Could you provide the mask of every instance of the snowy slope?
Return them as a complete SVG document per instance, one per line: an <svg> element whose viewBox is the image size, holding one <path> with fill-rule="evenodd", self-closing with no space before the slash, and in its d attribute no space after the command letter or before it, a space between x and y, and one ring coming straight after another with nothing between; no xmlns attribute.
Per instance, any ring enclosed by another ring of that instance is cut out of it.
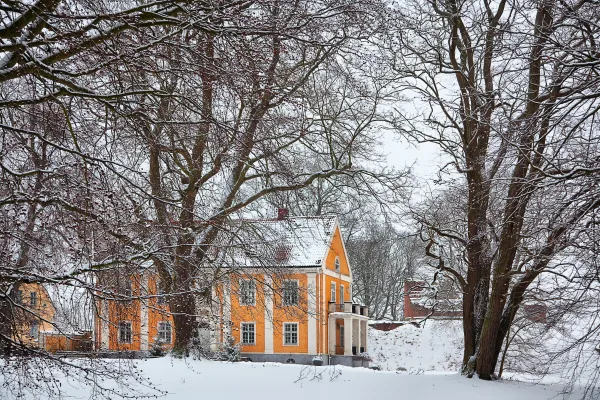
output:
<svg viewBox="0 0 600 400"><path fill-rule="evenodd" d="M405 370L411 373L419 373L423 371L449 371L454 372L458 370L462 356L462 331L461 320L428 320L419 327L409 323L391 331L380 331L369 328L369 354L375 364L380 366L382 370L393 371L401 371Z"/></svg>
<svg viewBox="0 0 600 400"><path fill-rule="evenodd" d="M549 400L557 396L562 386L531 385L524 383L507 381L491 382L465 378L456 374L443 375L435 374L413 375L406 373L375 371L363 368L333 367L306 367L298 365L249 363L230 363L207 361L185 361L165 357L159 359L120 361L123 368L130 369L132 363L141 374L149 379L150 385L146 387L133 383L124 387L113 387L116 391L137 389L146 394L164 394L166 400L202 399L237 400L241 399L254 400L295 400L318 399L334 396L348 400L380 399L457 400ZM97 398L89 388L83 388L75 381L62 378L61 388L69 395L80 399ZM44 395L26 396L30 400L47 399ZM574 400L581 397L580 391L567 398ZM11 398L3 396L0 377L0 398ZM117 399L116 394L111 394L108 398ZM160 392L153 392L152 387L156 388Z"/></svg>

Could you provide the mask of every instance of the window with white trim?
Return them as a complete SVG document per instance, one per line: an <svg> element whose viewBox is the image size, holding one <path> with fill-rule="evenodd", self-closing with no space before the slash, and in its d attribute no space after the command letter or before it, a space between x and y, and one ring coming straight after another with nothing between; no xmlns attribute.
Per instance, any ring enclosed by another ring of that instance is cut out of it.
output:
<svg viewBox="0 0 600 400"><path fill-rule="evenodd" d="M30 291L30 306L35 307L37 304L37 293L32 291L31 293Z"/></svg>
<svg viewBox="0 0 600 400"><path fill-rule="evenodd" d="M330 302L336 302L336 284L335 282L331 282L330 291Z"/></svg>
<svg viewBox="0 0 600 400"><path fill-rule="evenodd" d="M344 299L344 285L341 285L340 288L340 304L343 304L345 300Z"/></svg>
<svg viewBox="0 0 600 400"><path fill-rule="evenodd" d="M37 339L39 334L39 323L37 322L32 322L30 326L30 336Z"/></svg>
<svg viewBox="0 0 600 400"><path fill-rule="evenodd" d="M298 345L298 323L284 323L284 345Z"/></svg>
<svg viewBox="0 0 600 400"><path fill-rule="evenodd" d="M172 340L172 326L170 322L159 322L158 327L158 338L159 342L163 343L170 344Z"/></svg>
<svg viewBox="0 0 600 400"><path fill-rule="evenodd" d="M251 306L256 305L256 286L254 280L240 280L240 305Z"/></svg>
<svg viewBox="0 0 600 400"><path fill-rule="evenodd" d="M340 272L340 262L339 257L336 257L335 260L335 270L336 272Z"/></svg>
<svg viewBox="0 0 600 400"><path fill-rule="evenodd" d="M255 323L251 322L253 323L241 323L241 332L242 336L241 340L242 344L247 345L254 345L255 343Z"/></svg>
<svg viewBox="0 0 600 400"><path fill-rule="evenodd" d="M287 306L294 305L298 305L299 300L298 287L298 280L285 280L283 288L283 305Z"/></svg>
<svg viewBox="0 0 600 400"><path fill-rule="evenodd" d="M127 344L131 343L132 339L132 331L131 322L127 321L120 321L119 324L119 343L127 343Z"/></svg>

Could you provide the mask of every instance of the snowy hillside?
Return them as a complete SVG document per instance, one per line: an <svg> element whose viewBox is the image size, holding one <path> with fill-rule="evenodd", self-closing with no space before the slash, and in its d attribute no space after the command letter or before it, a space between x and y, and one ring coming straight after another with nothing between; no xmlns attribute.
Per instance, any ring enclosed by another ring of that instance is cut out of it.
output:
<svg viewBox="0 0 600 400"><path fill-rule="evenodd" d="M379 365L382 370L395 371L401 371L405 370L412 373L417 373L423 371L457 371L460 365L462 354L462 331L461 320L428 320L419 327L409 323L390 331L380 331L373 329L369 329L369 352L374 364Z"/></svg>

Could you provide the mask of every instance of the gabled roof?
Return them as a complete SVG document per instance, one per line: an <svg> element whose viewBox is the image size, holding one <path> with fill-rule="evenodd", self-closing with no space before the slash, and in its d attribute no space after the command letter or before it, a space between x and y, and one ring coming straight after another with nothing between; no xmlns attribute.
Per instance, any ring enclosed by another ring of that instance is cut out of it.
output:
<svg viewBox="0 0 600 400"><path fill-rule="evenodd" d="M320 267L328 251L337 222L337 217L333 215L315 217L289 217L284 219L242 220L235 221L233 230L229 235L229 246L233 251L226 252L230 254L229 258L235 266L256 267L272 266L281 267Z"/></svg>

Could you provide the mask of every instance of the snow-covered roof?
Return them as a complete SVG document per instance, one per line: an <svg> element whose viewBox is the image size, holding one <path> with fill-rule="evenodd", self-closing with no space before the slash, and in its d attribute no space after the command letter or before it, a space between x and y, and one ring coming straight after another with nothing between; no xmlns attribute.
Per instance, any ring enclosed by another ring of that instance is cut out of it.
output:
<svg viewBox="0 0 600 400"><path fill-rule="evenodd" d="M234 250L228 254L233 255L233 263L237 266L257 267L262 266L295 267L319 267L327 253L337 221L337 217L333 215L316 217L290 217L282 219L248 220L239 220L235 222L235 227L229 235L230 245Z"/></svg>

